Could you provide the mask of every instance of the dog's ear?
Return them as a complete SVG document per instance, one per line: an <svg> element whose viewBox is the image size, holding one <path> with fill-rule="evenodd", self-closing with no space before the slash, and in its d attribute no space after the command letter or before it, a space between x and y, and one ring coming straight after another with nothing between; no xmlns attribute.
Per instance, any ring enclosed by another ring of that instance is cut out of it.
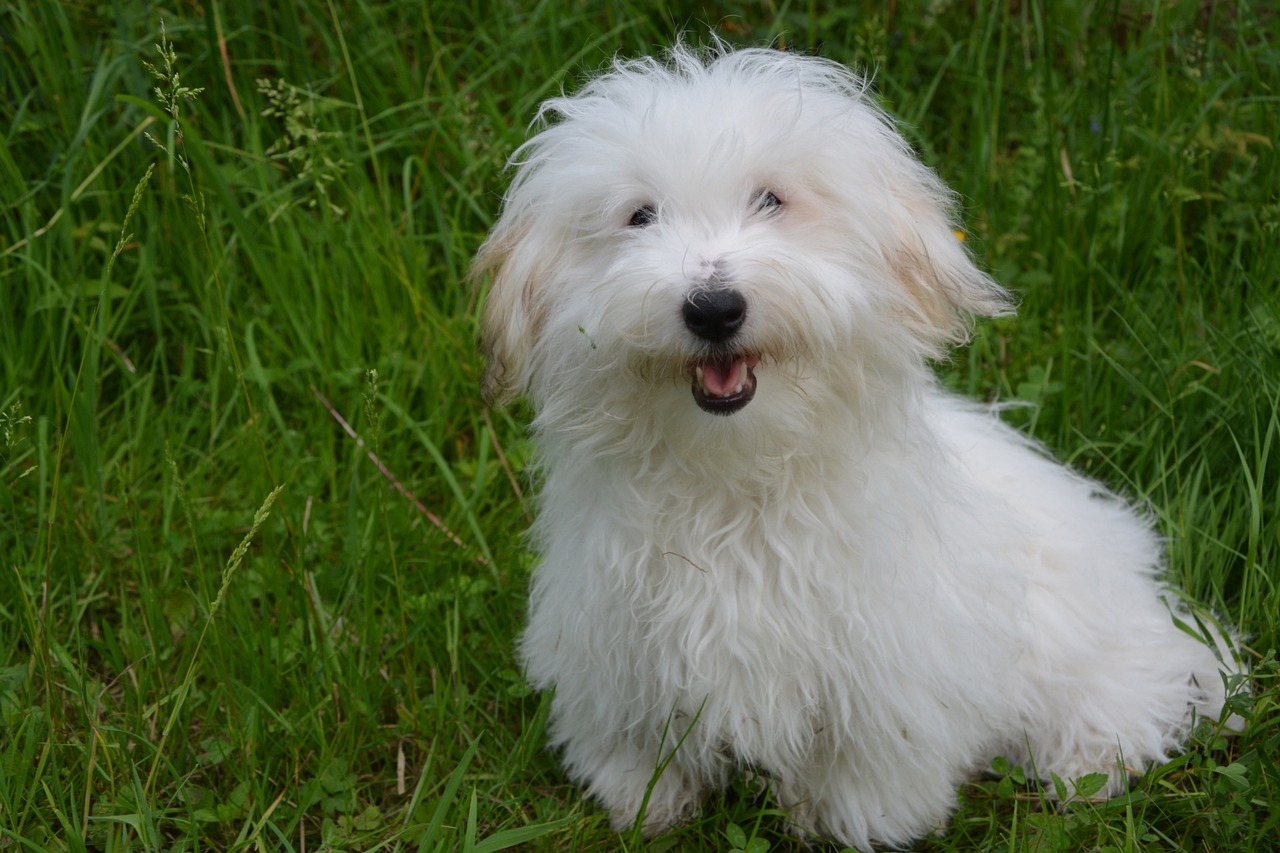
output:
<svg viewBox="0 0 1280 853"><path fill-rule="evenodd" d="M529 234L530 228L527 223L500 221L478 252L467 277L478 287L487 275L491 275L491 283L484 304L481 321L482 342L486 357L486 366L482 384L482 396L489 405L497 405L507 402L527 388L532 350L545 318L545 304L540 294L546 274L546 265L531 247L536 241Z"/></svg>
<svg viewBox="0 0 1280 853"><path fill-rule="evenodd" d="M1014 304L1009 293L975 265L963 242L963 232L958 230L949 215L950 195L938 179L923 166L919 166L919 182L893 188L895 205L891 217L892 236L885 248L886 262L908 297L910 309L909 320L922 340L939 349L967 341L973 318L1000 316L1011 312Z"/></svg>

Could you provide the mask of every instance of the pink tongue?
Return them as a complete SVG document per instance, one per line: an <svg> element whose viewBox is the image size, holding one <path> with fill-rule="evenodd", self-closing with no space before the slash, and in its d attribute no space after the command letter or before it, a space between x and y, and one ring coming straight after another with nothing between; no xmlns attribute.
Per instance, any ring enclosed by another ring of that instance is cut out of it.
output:
<svg viewBox="0 0 1280 853"><path fill-rule="evenodd" d="M709 361L702 364L702 385L708 393L718 396L726 396L734 392L738 385L742 382L741 375L745 367L744 359L729 361Z"/></svg>

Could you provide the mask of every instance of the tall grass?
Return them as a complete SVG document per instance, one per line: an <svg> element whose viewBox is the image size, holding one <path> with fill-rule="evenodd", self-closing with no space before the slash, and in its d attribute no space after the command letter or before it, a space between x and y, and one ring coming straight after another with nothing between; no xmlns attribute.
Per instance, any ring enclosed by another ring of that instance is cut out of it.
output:
<svg viewBox="0 0 1280 853"><path fill-rule="evenodd" d="M682 30L753 44L772 40L874 70L879 93L924 155L963 196L974 250L1022 298L1020 316L990 324L942 370L946 381L979 397L1027 403L1008 414L1072 462L1147 505L1167 538L1171 577L1195 599L1239 625L1258 656L1246 731L1228 742L1208 729L1187 754L1146 776L1127 797L1058 813L1009 775L970 785L952 827L919 849L1260 849L1280 832L1280 715L1273 650L1280 635L1280 212L1275 116L1280 106L1280 19L1265 2L825 4L334 2L178 4L175 8L14 0L0 11L0 829L0 847L31 850L632 849L562 776L543 747L546 699L526 692L512 655L529 567L525 411L481 408L474 300L461 277L500 201L504 159L523 137L536 103L612 57L656 50ZM648 844L651 849L789 849L780 814L745 788L716 799L698 821Z"/></svg>

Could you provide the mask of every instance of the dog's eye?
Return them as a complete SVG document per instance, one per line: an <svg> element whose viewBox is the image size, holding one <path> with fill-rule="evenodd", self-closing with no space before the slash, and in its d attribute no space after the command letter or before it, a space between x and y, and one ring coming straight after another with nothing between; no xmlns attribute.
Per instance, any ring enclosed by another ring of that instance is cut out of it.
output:
<svg viewBox="0 0 1280 853"><path fill-rule="evenodd" d="M628 221L628 226L635 228L642 228L653 224L657 219L657 213L656 208L652 205L644 205L635 210Z"/></svg>
<svg viewBox="0 0 1280 853"><path fill-rule="evenodd" d="M763 190L758 197L756 207L757 211L770 212L781 208L783 203L779 196L769 190Z"/></svg>

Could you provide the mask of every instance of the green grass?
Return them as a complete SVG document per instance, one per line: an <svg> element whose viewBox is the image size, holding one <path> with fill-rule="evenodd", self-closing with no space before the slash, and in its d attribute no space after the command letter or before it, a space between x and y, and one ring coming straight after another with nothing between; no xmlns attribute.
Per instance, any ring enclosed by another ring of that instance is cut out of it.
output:
<svg viewBox="0 0 1280 853"><path fill-rule="evenodd" d="M772 40L877 70L877 89L923 154L964 197L970 244L1022 301L1019 317L990 324L942 370L950 384L981 397L1028 402L1008 415L1076 465L1147 505L1167 537L1171 577L1197 600L1241 625L1258 657L1246 731L1228 742L1209 732L1121 799L1057 813L1010 777L971 784L947 834L920 842L919 850L1256 850L1280 838L1280 670L1273 659L1280 633L1280 185L1275 136L1280 105L1280 19L1268 3L1137 2L991 3L699 3L215 2L156 7L15 0L0 11L0 850L354 850L641 849L638 839L614 836L542 749L546 700L526 692L512 655L531 559L520 539L528 520L525 409L486 412L479 403L475 299L461 279L502 195L504 158L522 138L537 101L620 53L651 52L683 28L747 44ZM713 801L698 821L646 846L650 850L793 849L773 806L738 789ZM162 19L173 67L159 53Z"/></svg>

